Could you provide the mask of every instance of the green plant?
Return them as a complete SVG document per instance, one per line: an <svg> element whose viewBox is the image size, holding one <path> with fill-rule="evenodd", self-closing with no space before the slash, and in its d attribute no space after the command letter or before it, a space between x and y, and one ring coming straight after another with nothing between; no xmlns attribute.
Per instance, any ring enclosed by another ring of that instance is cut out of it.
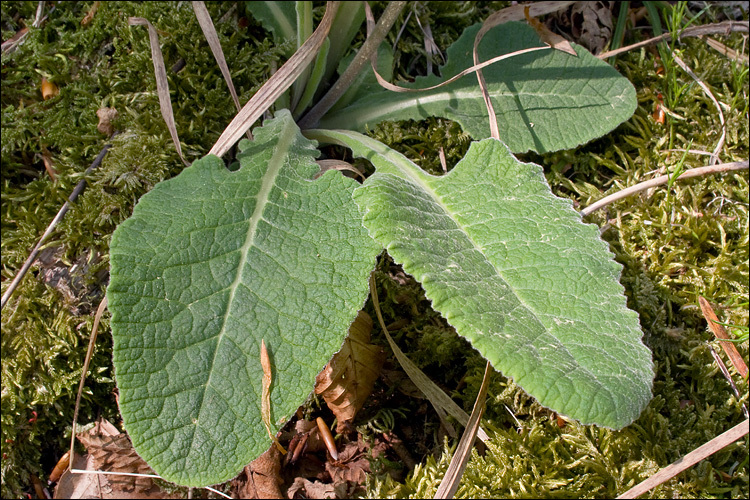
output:
<svg viewBox="0 0 750 500"><path fill-rule="evenodd" d="M368 294L366 279L383 247L422 283L433 306L496 367L512 377L543 404L584 422L619 428L633 421L649 401L652 376L650 353L643 345L637 315L626 308L619 277L621 269L598 237L597 227L583 224L569 203L552 196L538 166L518 162L510 151L550 151L578 145L605 133L633 114L635 92L627 80L579 47L575 57L555 51L517 55L519 51L541 46L532 28L509 22L488 32L483 46L513 57L484 71L505 142L492 138L473 143L464 159L445 177L430 176L397 152L354 131L309 130L302 136L289 110L281 109L256 132L256 140L240 142L239 169L231 173L216 156L208 155L142 197L131 218L117 228L111 243L111 282L108 289L114 341L114 359L123 419L137 451L165 478L186 485L208 485L228 479L269 446L260 415L262 374L258 357L261 339L269 346L275 371L271 398L273 422L282 421L303 401L318 370L340 345L349 324ZM476 140L487 136L486 111L476 104L480 94L465 78L414 98L374 91L366 76L348 106L303 115L305 101L316 92L330 62L325 55L348 45L352 38L335 24L329 42L285 98L302 122L330 127L362 128L383 120L443 115L458 121ZM317 151L310 138L345 145L377 168L362 186L332 171L315 180ZM450 77L461 70L479 25L468 29L450 50L442 76ZM280 11L279 18L297 26L298 42L311 31L309 3L299 1L295 14ZM346 11L341 24L348 27L357 11ZM427 77L414 85L431 85L437 78ZM479 50L482 61L498 54Z"/></svg>

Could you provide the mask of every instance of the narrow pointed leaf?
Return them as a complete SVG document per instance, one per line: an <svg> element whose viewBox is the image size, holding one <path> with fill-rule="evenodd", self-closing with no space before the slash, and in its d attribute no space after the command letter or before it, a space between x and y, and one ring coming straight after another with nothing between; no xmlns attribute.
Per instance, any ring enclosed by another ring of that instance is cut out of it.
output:
<svg viewBox="0 0 750 500"><path fill-rule="evenodd" d="M538 165L517 162L504 144L494 139L473 143L464 159L446 176L435 177L425 173L402 155L373 140L354 132L316 131L309 136L349 146L356 155L368 158L378 169L353 195L365 213L364 223L372 235L405 270L421 282L434 307L498 369L510 377L545 406L583 422L619 429L636 419L650 399L653 375L650 351L641 342L642 334L636 312L629 310L619 280L621 269L598 234L598 227L583 223L569 200L557 198L551 192Z"/></svg>
<svg viewBox="0 0 750 500"><path fill-rule="evenodd" d="M537 151L541 153L574 147L606 134L632 115L637 104L634 86L613 68L576 44L578 58L555 50L535 52L511 58L484 68L483 72L497 117L501 138L513 152ZM440 116L456 121L476 140L490 137L487 113L476 77L468 75L450 84L431 91L398 94L384 89L357 100L345 108L330 112L320 120L320 128L363 131L385 120L423 119L432 116ZM494 28L487 33L479 47L480 61L519 50L543 45L532 28L523 23L509 22ZM413 84L402 85L413 88L426 88L447 80L471 65L473 41L480 24L466 29L459 39L447 50L447 63L441 69L441 76L418 77Z"/></svg>
<svg viewBox="0 0 750 500"><path fill-rule="evenodd" d="M227 481L270 446L270 439L261 418L263 371L259 354L262 339L268 348L272 367L271 424L290 416L312 391L316 375L341 345L347 330L367 296L367 277L380 250L361 225L361 214L350 196L357 183L332 170L313 182L317 170L315 145L302 137L286 109L257 132L255 142L242 141L239 171L229 172L219 158L210 155L194 163L175 178L159 184L139 201L132 217L118 227L111 243L111 281L108 291L114 342L114 365L120 393L120 413L137 452L164 478L183 485L202 486Z"/></svg>

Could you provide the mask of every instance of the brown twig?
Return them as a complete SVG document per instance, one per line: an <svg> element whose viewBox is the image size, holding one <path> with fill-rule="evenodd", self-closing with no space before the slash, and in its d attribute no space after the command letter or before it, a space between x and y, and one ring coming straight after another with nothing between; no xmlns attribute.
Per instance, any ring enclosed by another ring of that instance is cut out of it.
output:
<svg viewBox="0 0 750 500"><path fill-rule="evenodd" d="M585 208L580 211L581 215L585 216L609 204L634 194L662 184L669 183L670 175L664 175L659 177L646 181L640 183L607 196ZM705 175L748 169L749 161L735 162L689 169L676 179L685 179Z"/></svg>

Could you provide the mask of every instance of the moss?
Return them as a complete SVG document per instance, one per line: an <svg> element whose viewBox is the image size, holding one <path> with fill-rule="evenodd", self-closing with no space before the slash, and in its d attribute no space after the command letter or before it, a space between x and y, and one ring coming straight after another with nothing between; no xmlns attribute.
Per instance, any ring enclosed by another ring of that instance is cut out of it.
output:
<svg viewBox="0 0 750 500"><path fill-rule="evenodd" d="M741 405L748 400L747 380L739 383L740 401L719 372L707 346L713 339L696 303L701 294L719 307L721 321L743 326L748 324L748 174L743 172L678 182L623 200L589 217L603 228L603 235L624 267L622 279L630 307L639 313L646 343L653 351L656 373L652 402L635 423L620 432L569 422L560 430L551 414L511 382L496 373L489 390L485 422L493 437L482 457L475 450L456 497L614 497L743 420ZM521 155L521 159L542 164L555 193L570 198L583 207L608 194L661 173L673 172L684 153L665 151L674 148L710 151L716 146L721 128L716 109L690 77L680 70L657 76L654 53L644 50L619 57L617 68L635 84L640 104L633 118L608 135L576 149L541 155ZM700 40L685 40L680 54L704 80L721 104L727 124L726 142L721 152L721 161L739 161L748 158L748 110L747 71L711 51ZM744 497L748 494L747 439L728 447L649 493L653 498ZM433 497L452 455L453 445L446 443L440 452L428 455L402 484L389 477L370 478L367 497ZM438 174L437 151L424 136L411 132L412 123L387 124L375 130L376 138L398 145L427 171ZM451 394L470 409L481 379L481 367L471 367L463 350L458 362L466 371L465 384ZM413 347L407 341L399 343L413 359L442 359L440 347L454 341L428 333L438 341ZM652 115L658 101L657 92L663 92L665 104L685 120L668 118L665 124L656 123ZM684 163L689 168L708 164L706 155L690 153ZM455 376L435 371L431 374L438 383L457 388ZM742 37L733 34L725 43L739 49ZM746 360L748 347L746 342L737 346ZM426 130L434 125L430 122L419 122ZM741 379L732 367L735 383Z"/></svg>
<svg viewBox="0 0 750 500"><path fill-rule="evenodd" d="M170 2L130 3L103 2L88 27L80 23L93 2L57 2L40 29L33 28L14 52L2 56L2 269L3 291L105 143L113 144L103 163L86 178L88 185L48 241L47 260L35 266L2 312L2 497L17 497L30 488L30 474L45 478L67 446L78 383L96 308L107 283L109 239L117 224L129 216L136 201L159 181L179 173L182 168L159 110L146 29L127 25L128 16L146 17L159 29L178 131L188 161L204 155L236 112L189 3ZM270 61L279 55L255 24L239 29L236 16L216 26L228 61L237 69L233 76L241 101L246 101L270 73ZM118 421L111 367L111 341L105 316L83 399L80 421L85 423L101 416ZM2 2L2 34L5 41L24 25L31 26L37 2ZM110 141L97 131L97 109L108 105L120 111L114 127L121 132ZM39 90L42 75L60 88L59 96L44 101ZM218 19L234 5L228 2L207 4L213 18ZM42 163L42 154L50 155L57 177L51 180ZM178 72L168 70L182 57L185 67Z"/></svg>

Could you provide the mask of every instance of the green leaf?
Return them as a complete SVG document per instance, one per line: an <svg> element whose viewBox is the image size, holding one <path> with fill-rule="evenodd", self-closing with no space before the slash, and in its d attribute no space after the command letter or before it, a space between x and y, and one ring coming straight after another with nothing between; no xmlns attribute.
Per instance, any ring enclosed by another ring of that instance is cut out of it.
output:
<svg viewBox="0 0 750 500"><path fill-rule="evenodd" d="M513 152L537 151L541 153L574 147L606 134L632 115L636 106L635 90L630 82L610 66L576 44L577 58L559 51L540 51L510 58L483 69L498 121L501 138ZM319 128L363 131L385 120L423 119L434 115L457 121L475 140L489 137L488 117L475 75L467 75L453 83L435 90L415 93L396 93L383 89L323 117ZM480 61L526 48L543 45L532 28L523 23L509 22L490 30L479 47ZM413 88L426 88L446 80L471 65L473 41L480 25L476 25L466 29L460 38L447 51L447 63L441 70L443 77L420 77L412 84L402 85Z"/></svg>
<svg viewBox="0 0 750 500"><path fill-rule="evenodd" d="M202 486L227 481L268 448L271 441L261 420L262 369L260 362L260 341L264 338L275 370L270 401L273 423L290 416L312 391L316 375L341 345L348 328L368 295L367 278L381 249L362 226L360 213L351 196L357 183L331 170L315 181L310 180L319 170L313 159L318 153L313 143L301 136L288 111L284 110L255 133L255 142L242 141L239 170L231 173L216 156L206 156L141 198L132 217L116 228L111 245L111 283L107 289L114 342L114 360L122 418L136 450L163 478L183 485Z"/></svg>
<svg viewBox="0 0 750 500"><path fill-rule="evenodd" d="M351 85L347 90L336 102L331 109L333 111L345 107L353 101L357 101L381 90L382 89L375 76L370 65L367 65L355 78ZM390 48L386 43L382 43L378 48L377 68L378 72L384 79L389 80L392 78L393 55ZM350 64L356 54L352 53L350 55L341 60L338 69L339 75L343 74Z"/></svg>
<svg viewBox="0 0 750 500"><path fill-rule="evenodd" d="M267 29L273 33L274 40L276 44L282 44L288 40L296 40L297 34L297 25L296 2L286 1L249 1L245 3L247 11ZM293 50L292 46L289 50Z"/></svg>
<svg viewBox="0 0 750 500"><path fill-rule="evenodd" d="M449 174L438 178L427 174L403 156L380 143L355 132L310 131L309 135L322 141L343 144L370 160L378 169L353 195L365 213L364 222L370 233L405 270L421 282L434 307L498 369L510 377L545 406L587 424L592 423L619 429L635 420L651 398L652 366L650 351L640 341L642 334L636 313L628 309L619 279L622 267L614 261L596 226L583 223L569 201L553 196L538 165L517 162L505 145L493 138L472 144L466 156Z"/></svg>

